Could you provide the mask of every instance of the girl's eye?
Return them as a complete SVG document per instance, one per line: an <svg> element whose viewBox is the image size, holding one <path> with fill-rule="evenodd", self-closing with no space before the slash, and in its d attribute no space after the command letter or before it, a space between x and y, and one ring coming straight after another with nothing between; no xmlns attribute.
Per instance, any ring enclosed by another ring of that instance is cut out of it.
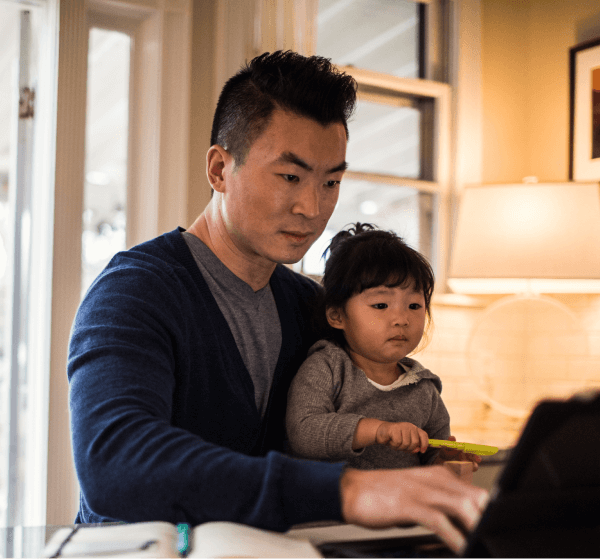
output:
<svg viewBox="0 0 600 559"><path fill-rule="evenodd" d="M283 174L282 176L286 182L298 182L299 180L298 176L289 174Z"/></svg>
<svg viewBox="0 0 600 559"><path fill-rule="evenodd" d="M327 182L326 185L327 188L335 188L339 186L341 181L337 181L333 180Z"/></svg>
<svg viewBox="0 0 600 559"><path fill-rule="evenodd" d="M423 307L418 303L412 303L414 304L410 304L409 307L412 310L418 310Z"/></svg>
<svg viewBox="0 0 600 559"><path fill-rule="evenodd" d="M371 306L379 310L383 310L387 308L389 306L385 303L379 303Z"/></svg>

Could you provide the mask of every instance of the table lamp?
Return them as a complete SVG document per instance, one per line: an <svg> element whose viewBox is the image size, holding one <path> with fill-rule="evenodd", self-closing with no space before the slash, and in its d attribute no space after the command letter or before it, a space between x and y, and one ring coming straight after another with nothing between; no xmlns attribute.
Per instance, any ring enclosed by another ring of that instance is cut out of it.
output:
<svg viewBox="0 0 600 559"><path fill-rule="evenodd" d="M600 193L598 184L564 183L550 184L514 184L473 187L464 189L452 253L448 284L454 292L471 294L484 293L600 293Z"/></svg>
<svg viewBox="0 0 600 559"><path fill-rule="evenodd" d="M510 294L487 307L472 330L467 347L468 364L475 379L476 390L492 408L514 418L526 418L535 402L544 397L566 397L571 391L587 387L586 371L574 371L574 358L588 355L587 335L571 310L556 299L541 295L545 293L600 293L600 188L598 184L566 183L492 185L466 188L463 194L452 252L448 283L454 292L466 294Z"/></svg>

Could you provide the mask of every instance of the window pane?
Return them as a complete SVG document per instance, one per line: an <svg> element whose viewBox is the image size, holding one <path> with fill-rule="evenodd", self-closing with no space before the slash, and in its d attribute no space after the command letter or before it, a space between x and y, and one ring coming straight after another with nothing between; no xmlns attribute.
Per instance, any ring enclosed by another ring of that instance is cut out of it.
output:
<svg viewBox="0 0 600 559"><path fill-rule="evenodd" d="M43 23L37 8L1 2L0 7L0 447L0 526L23 524L26 487L31 481L26 474L36 456L29 454L29 440L36 437L30 431L38 426L38 408L34 405L39 387L39 372L31 366L30 336L38 325L30 320L32 264L31 260L33 183L32 179L35 164L33 160L36 107L33 101L37 80L39 44L38 39ZM20 90L23 103L19 99Z"/></svg>
<svg viewBox="0 0 600 559"><path fill-rule="evenodd" d="M420 158L421 151L420 138L421 114L417 108L410 106L396 106L363 100L359 100L356 112L348 124L350 136L346 156L350 170L380 174L394 175L400 177L417 179L421 177Z"/></svg>
<svg viewBox="0 0 600 559"><path fill-rule="evenodd" d="M128 150L129 97L129 75L131 40L128 35L118 32L93 28L90 32L88 63L88 92L86 134L86 152L82 252L82 290L85 291L115 253L126 248L126 217Z"/></svg>
<svg viewBox="0 0 600 559"><path fill-rule="evenodd" d="M369 69L398 76L415 78L419 77L419 49L418 45L419 13L419 3L400 0L319 0L317 54L330 58L337 65L353 65L359 68Z"/></svg>
<svg viewBox="0 0 600 559"><path fill-rule="evenodd" d="M431 227L433 195L420 192L412 188L386 185L365 181L345 179L341 183L339 199L333 214L324 233L314 244L303 259L302 272L312 275L323 275L324 261L321 257L333 236L347 225L358 221L372 224L383 230L392 230L400 236L411 246L429 257L431 253Z"/></svg>
<svg viewBox="0 0 600 559"><path fill-rule="evenodd" d="M6 526L7 521L8 477L8 467L10 407L10 323L9 308L10 270L7 270L8 258L6 250L9 246L10 226L9 189L13 188L14 172L11 168L15 150L14 139L15 109L18 103L17 94L16 67L18 63L19 49L20 10L13 6L0 3L0 123L0 197L0 413L0 526Z"/></svg>

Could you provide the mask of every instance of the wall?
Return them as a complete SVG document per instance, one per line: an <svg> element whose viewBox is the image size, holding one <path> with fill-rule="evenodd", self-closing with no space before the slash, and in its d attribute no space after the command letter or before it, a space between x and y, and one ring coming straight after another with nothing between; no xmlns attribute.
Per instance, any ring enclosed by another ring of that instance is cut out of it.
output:
<svg viewBox="0 0 600 559"><path fill-rule="evenodd" d="M484 183L503 182L520 182L523 177L531 175L538 177L540 181L564 181L568 179L569 145L569 49L579 43L600 36L600 6L596 0L482 0L482 70L483 120L483 179Z"/></svg>
<svg viewBox="0 0 600 559"><path fill-rule="evenodd" d="M520 182L526 176L537 176L541 182L564 181L568 180L569 96L569 48L581 42L600 36L600 6L596 0L480 0L481 24L472 29L481 33L482 162L482 183ZM431 344L416 358L440 375L444 383L443 395L451 415L453 433L460 439L505 447L514 444L524 420L511 418L485 404L474 388L478 370L471 370L468 350L470 337L482 316L499 297L478 298L471 306L456 306L444 302L433 305L435 330ZM580 349L571 349L568 355L559 356L569 364L550 375L544 387L558 395L567 396L577 389L600 386L600 296L556 295L555 299L565 305L565 312L572 313L581 326ZM537 360L547 358L548 347L542 346L532 352ZM509 330L498 335L510 345ZM540 332L533 331L530 336L543 338ZM562 324L556 323L555 328L560 331ZM480 147L474 144L473 153ZM469 152L468 145L462 151Z"/></svg>

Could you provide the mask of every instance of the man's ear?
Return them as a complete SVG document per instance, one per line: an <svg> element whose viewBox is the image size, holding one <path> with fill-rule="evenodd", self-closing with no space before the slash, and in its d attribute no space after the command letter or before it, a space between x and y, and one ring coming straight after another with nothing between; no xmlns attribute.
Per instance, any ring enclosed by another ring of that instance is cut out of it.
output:
<svg viewBox="0 0 600 559"><path fill-rule="evenodd" d="M331 307L326 308L326 317L328 322L331 327L338 329L343 329L344 323L343 313L340 308Z"/></svg>
<svg viewBox="0 0 600 559"><path fill-rule="evenodd" d="M207 151L206 162L206 173L211 186L216 192L223 192L225 185L225 176L224 172L227 165L233 161L232 157L222 146L214 145Z"/></svg>

